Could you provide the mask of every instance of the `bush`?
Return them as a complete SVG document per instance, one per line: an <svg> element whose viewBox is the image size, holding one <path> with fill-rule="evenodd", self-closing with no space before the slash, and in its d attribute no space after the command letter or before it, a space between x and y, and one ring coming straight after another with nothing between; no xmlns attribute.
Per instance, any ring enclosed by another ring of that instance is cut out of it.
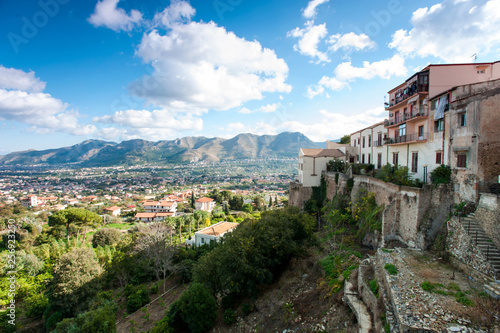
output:
<svg viewBox="0 0 500 333"><path fill-rule="evenodd" d="M217 304L215 299L206 286L200 283L193 283L187 290L183 292L179 299L173 304L169 310L168 316L174 325L178 325L182 322L186 324L192 333L202 333L207 331L213 327L217 318Z"/></svg>
<svg viewBox="0 0 500 333"><path fill-rule="evenodd" d="M440 184L442 183L447 184L450 182L451 178L451 168L443 164L431 171L430 178L432 183L435 184Z"/></svg>
<svg viewBox="0 0 500 333"><path fill-rule="evenodd" d="M157 294L159 290L159 285L156 283L154 284L150 287L149 292L151 294Z"/></svg>
<svg viewBox="0 0 500 333"><path fill-rule="evenodd" d="M104 228L99 230L93 235L92 242L92 246L95 248L99 246L114 245L118 243L120 241L122 234L119 230L111 228Z"/></svg>
<svg viewBox="0 0 500 333"><path fill-rule="evenodd" d="M48 304L48 300L46 296L42 293L38 293L24 299L25 304L26 308L26 316L29 317L42 317L43 314Z"/></svg>
<svg viewBox="0 0 500 333"><path fill-rule="evenodd" d="M61 312L57 311L53 313L52 313L45 323L45 326L49 332L53 330L55 328L56 324L60 322L62 320L62 316Z"/></svg>
<svg viewBox="0 0 500 333"><path fill-rule="evenodd" d="M398 273L398 271L395 265L393 264L385 264L384 268L388 271L389 274L393 275L397 275Z"/></svg>
<svg viewBox="0 0 500 333"><path fill-rule="evenodd" d="M330 160L327 164L327 171L332 172L339 172L343 173L347 170L348 164L343 160L336 158L332 160Z"/></svg>
<svg viewBox="0 0 500 333"><path fill-rule="evenodd" d="M245 317L249 315L253 310L253 308L252 304L248 303L244 303L242 306L242 310L243 314Z"/></svg>
<svg viewBox="0 0 500 333"><path fill-rule="evenodd" d="M378 298L379 296L379 287L378 283L376 279L372 279L374 280L370 280L369 284L372 291L374 295Z"/></svg>
<svg viewBox="0 0 500 333"><path fill-rule="evenodd" d="M127 305L126 305L128 313L132 313L136 311L142 307L143 306L149 303L150 301L149 295L147 290L143 288L140 288L135 292L128 296Z"/></svg>
<svg viewBox="0 0 500 333"><path fill-rule="evenodd" d="M225 323L229 326L235 323L236 319L236 316L233 310L234 309L226 309L223 315L223 319Z"/></svg>
<svg viewBox="0 0 500 333"><path fill-rule="evenodd" d="M57 324L56 329L52 332L59 333L111 333L116 332L116 317L117 307L115 303L107 302L106 304L94 310L83 313L74 318L68 318L63 320Z"/></svg>

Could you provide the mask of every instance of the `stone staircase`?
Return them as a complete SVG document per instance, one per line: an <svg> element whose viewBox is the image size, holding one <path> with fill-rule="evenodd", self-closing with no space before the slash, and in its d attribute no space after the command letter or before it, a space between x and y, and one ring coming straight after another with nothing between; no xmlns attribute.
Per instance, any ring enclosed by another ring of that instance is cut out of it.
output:
<svg viewBox="0 0 500 333"><path fill-rule="evenodd" d="M476 246L484 255L495 271L496 278L484 286L485 291L491 296L497 299L500 299L500 281L495 279L500 276L500 252L491 239L477 222L476 223L474 212L465 217L461 217L460 221Z"/></svg>

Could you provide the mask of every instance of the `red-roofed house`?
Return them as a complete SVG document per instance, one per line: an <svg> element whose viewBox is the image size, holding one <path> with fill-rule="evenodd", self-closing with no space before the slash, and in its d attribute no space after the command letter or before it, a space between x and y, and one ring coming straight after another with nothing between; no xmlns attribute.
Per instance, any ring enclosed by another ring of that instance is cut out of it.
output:
<svg viewBox="0 0 500 333"><path fill-rule="evenodd" d="M234 223L223 221L220 222L196 232L195 231L194 244L196 246L200 246L211 242L212 241L217 241L228 232L230 232L235 229L238 225L238 223Z"/></svg>
<svg viewBox="0 0 500 333"><path fill-rule="evenodd" d="M121 208L116 206L112 206L104 209L107 213L111 213L111 215L115 216L119 216L121 213Z"/></svg>
<svg viewBox="0 0 500 333"><path fill-rule="evenodd" d="M195 202L195 209L197 210L201 210L205 211L210 212L214 209L215 205L215 203L214 199L206 197L204 197L197 199Z"/></svg>

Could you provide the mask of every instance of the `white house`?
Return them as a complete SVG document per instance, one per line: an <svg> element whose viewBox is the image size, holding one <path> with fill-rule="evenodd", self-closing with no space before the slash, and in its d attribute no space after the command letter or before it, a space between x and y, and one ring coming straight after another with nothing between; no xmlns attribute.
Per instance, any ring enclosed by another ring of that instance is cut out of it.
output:
<svg viewBox="0 0 500 333"><path fill-rule="evenodd" d="M222 237L228 232L230 232L235 229L238 225L238 223L226 222L225 220L210 226L196 232L194 236L194 246L200 246L209 243L212 241L218 241Z"/></svg>
<svg viewBox="0 0 500 333"><path fill-rule="evenodd" d="M339 158L345 161L347 155L339 149L306 149L302 148L299 152L299 183L303 184L304 187L319 186L321 179L321 172L327 170L327 163L335 158Z"/></svg>
<svg viewBox="0 0 500 333"><path fill-rule="evenodd" d="M197 199L195 202L195 209L197 210L201 210L205 211L210 212L214 209L215 205L215 203L214 199L206 197L204 197Z"/></svg>
<svg viewBox="0 0 500 333"><path fill-rule="evenodd" d="M111 206L113 207L108 207L104 209L107 213L109 213L114 216L119 216L121 213L121 208L116 206Z"/></svg>

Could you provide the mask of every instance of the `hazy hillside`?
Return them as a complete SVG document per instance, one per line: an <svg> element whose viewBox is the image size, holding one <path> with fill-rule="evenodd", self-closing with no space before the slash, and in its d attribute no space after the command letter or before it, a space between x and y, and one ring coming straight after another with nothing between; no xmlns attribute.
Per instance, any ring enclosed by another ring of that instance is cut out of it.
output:
<svg viewBox="0 0 500 333"><path fill-rule="evenodd" d="M238 135L230 139L198 137L186 137L168 141L153 142L137 139L117 143L98 140L88 140L73 146L40 151L32 150L11 153L0 157L0 165L61 164L73 164L86 166L134 165L144 163L180 163L199 160L206 161L216 161L228 159L238 159L272 157L297 157L299 148L319 148L318 144L313 142L301 133L285 132L277 135L256 135L247 133Z"/></svg>

